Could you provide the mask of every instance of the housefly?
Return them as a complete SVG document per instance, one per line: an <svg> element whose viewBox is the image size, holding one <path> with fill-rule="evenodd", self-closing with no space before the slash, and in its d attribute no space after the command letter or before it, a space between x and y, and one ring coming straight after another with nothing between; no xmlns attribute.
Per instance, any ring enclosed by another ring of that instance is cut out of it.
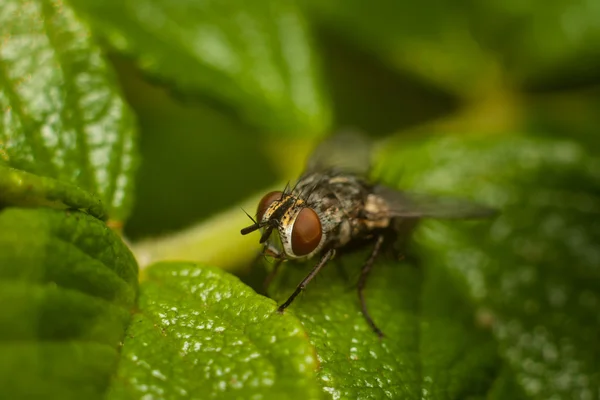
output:
<svg viewBox="0 0 600 400"><path fill-rule="evenodd" d="M368 276L384 242L403 234L400 225L405 222L422 218L477 218L490 216L495 210L464 200L438 197L399 191L371 181L367 177L370 166L370 147L366 137L356 133L341 133L327 139L317 147L308 161L306 169L294 186L268 193L259 202L255 219L251 217L253 224L241 230L241 234L245 235L257 230L261 231L260 242L263 246L263 253L272 257L277 261L268 281L273 278L282 262L288 260L304 260L314 258L319 260L286 301L277 308L282 313L306 286L334 256L336 252L357 244L370 244L372 248L370 255L363 265L358 283L358 294L363 315L372 329L381 337L382 333L368 313L363 292Z"/></svg>

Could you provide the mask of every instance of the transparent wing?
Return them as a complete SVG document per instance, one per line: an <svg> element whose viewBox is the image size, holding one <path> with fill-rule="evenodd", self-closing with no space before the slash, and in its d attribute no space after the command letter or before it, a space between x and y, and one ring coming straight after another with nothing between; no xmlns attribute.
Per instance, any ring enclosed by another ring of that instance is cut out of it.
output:
<svg viewBox="0 0 600 400"><path fill-rule="evenodd" d="M379 185L374 188L374 193L386 201L389 208L388 215L392 217L421 218L458 219L481 218L489 217L497 214L497 210L465 199L428 195L399 191L383 186Z"/></svg>
<svg viewBox="0 0 600 400"><path fill-rule="evenodd" d="M362 175L366 175L370 169L372 142L365 136L355 131L343 131L324 139L315 149L307 161L306 170L307 173L316 172L334 168L346 172Z"/></svg>

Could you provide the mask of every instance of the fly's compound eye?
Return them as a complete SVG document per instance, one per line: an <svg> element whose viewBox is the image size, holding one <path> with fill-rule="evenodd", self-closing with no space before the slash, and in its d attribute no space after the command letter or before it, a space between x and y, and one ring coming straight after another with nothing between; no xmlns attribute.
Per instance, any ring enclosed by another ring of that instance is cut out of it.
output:
<svg viewBox="0 0 600 400"><path fill-rule="evenodd" d="M320 219L314 210L310 208L303 208L297 216L292 229L292 238L291 243L294 254L298 256L303 256L308 254L315 250L321 241L322 233Z"/></svg>
<svg viewBox="0 0 600 400"><path fill-rule="evenodd" d="M261 222L264 215L267 210L272 203L282 198L282 191L274 191L266 194L260 201L257 208L257 222Z"/></svg>

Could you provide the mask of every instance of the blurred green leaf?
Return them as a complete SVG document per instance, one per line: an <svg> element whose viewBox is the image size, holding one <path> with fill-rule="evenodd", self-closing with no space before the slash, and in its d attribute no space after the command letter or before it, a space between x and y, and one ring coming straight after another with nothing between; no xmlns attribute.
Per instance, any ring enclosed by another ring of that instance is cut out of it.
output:
<svg viewBox="0 0 600 400"><path fill-rule="evenodd" d="M598 69L600 65L600 25L598 21L600 17L600 4L594 1L582 0L562 0L547 2L539 0L529 2L495 0L491 2L476 2L469 14L469 26L473 37L496 55L512 80L518 84L556 86L564 82L579 84L587 80L599 78Z"/></svg>
<svg viewBox="0 0 600 400"><path fill-rule="evenodd" d="M25 171L7 167L0 164L0 205L41 206L63 209L68 208L82 210L102 220L106 220L106 211L103 204L99 198L75 185L48 177L32 174Z"/></svg>
<svg viewBox="0 0 600 400"><path fill-rule="evenodd" d="M354 42L380 56L389 63L418 75L460 95L468 96L495 89L500 85L506 85L505 74L512 85L537 84L556 85L557 80L579 80L591 77L597 78L600 64L600 26L597 22L600 15L600 7L597 2L582 0L576 1L560 0L549 3L540 1L502 1L462 3L449 1L406 2L385 0L367 3L359 0L343 1L303 0L311 14L324 29L339 32Z"/></svg>
<svg viewBox="0 0 600 400"><path fill-rule="evenodd" d="M543 93L539 96L533 98L526 113L525 129L529 132L537 132L542 137L548 137L567 138L591 149L600 149L600 135L596 134L600 124L600 86L569 93Z"/></svg>
<svg viewBox="0 0 600 400"><path fill-rule="evenodd" d="M118 236L102 222L84 213L59 211L47 209L24 209L8 208L0 213L0 302L4 305L0 310L0 398L50 398L73 399L86 397L102 398L118 360L118 350L130 318L130 309L135 305L137 286L137 265L131 253Z"/></svg>
<svg viewBox="0 0 600 400"><path fill-rule="evenodd" d="M329 394L328 398L452 398L461 399L484 395L493 382L498 363L495 344L489 332L476 328L473 310L466 299L441 267L394 261L391 255L383 256L376 263L367 283L365 291L369 312L386 336L382 340L369 328L361 312L355 284L362 264L368 258L368 250L334 260L308 286L304 294L293 302L289 310L298 315L305 327L321 361L318 377L323 390ZM289 296L295 287L308 272L311 264L292 264L279 275L273 291L274 297L281 303Z"/></svg>
<svg viewBox="0 0 600 400"><path fill-rule="evenodd" d="M313 135L324 133L329 126L330 115L329 106L322 91L317 64L305 20L293 0L256 2L230 1L225 2L188 0L179 2L157 1L120 2L116 1L95 2L72 0L71 2L115 48L135 57L142 68L152 74L175 84L186 93L196 92L213 97L238 110L246 119L272 132L288 132Z"/></svg>
<svg viewBox="0 0 600 400"><path fill-rule="evenodd" d="M323 60L324 74L331 97L334 119L333 125L336 129L350 127L361 130L373 136L381 136L446 116L455 111L460 104L456 97L443 88L423 80L415 79L414 74L402 71L377 57L363 47L357 46L342 35L327 29L319 29L316 33Z"/></svg>
<svg viewBox="0 0 600 400"><path fill-rule="evenodd" d="M0 107L3 116L0 120L0 164L76 185L98 195L106 204L110 217L122 221L128 214L131 202L132 174L136 163L133 118L120 96L111 71L104 61L100 50L91 40L88 29L75 17L71 9L62 2L10 0L4 2L0 10ZM45 186L33 192L43 195L48 192Z"/></svg>
<svg viewBox="0 0 600 400"><path fill-rule="evenodd" d="M467 283L471 296L485 312L487 321L500 345L501 353L515 375L514 380L530 398L545 399L555 396L566 398L593 398L600 389L600 347L597 339L600 328L600 249L600 163L593 147L587 147L571 140L511 136L499 138L446 138L414 143L399 141L383 157L378 174L385 181L416 190L467 196L497 207L502 211L491 226L428 221L418 232L414 240L420 245L422 262L428 267L442 266ZM394 176L390 171L403 171L402 177Z"/></svg>
<svg viewBox="0 0 600 400"><path fill-rule="evenodd" d="M289 398L308 399L319 398L319 390L314 380L317 360L299 321L291 315L279 316L272 301L256 294L237 279L219 269L194 265L192 263L157 263L147 270L147 279L141 286L139 312L135 315L129 328L122 352L123 357L108 397L112 399L125 399L146 397L223 399L254 398Z"/></svg>
<svg viewBox="0 0 600 400"><path fill-rule="evenodd" d="M0 359L0 393L11 399L63 399L67 400L88 399L101 399L109 381L110 374L116 367L119 355L116 349L108 345L82 341L49 341L37 343L15 342L6 344L0 342L0 351L2 355Z"/></svg>
<svg viewBox="0 0 600 400"><path fill-rule="evenodd" d="M231 209L244 198L272 184L277 179L274 169L265 155L264 142L256 138L257 130L241 121L235 120L223 110L218 110L202 102L180 102L166 90L143 80L139 71L119 57L113 57L121 78L124 92L138 116L140 131L140 153L144 161L136 174L136 201L125 227L127 238L135 239L178 231L224 210ZM237 214L246 218L242 211L237 207ZM202 260L211 265L216 265L208 260ZM185 260L196 260L186 256Z"/></svg>
<svg viewBox="0 0 600 400"><path fill-rule="evenodd" d="M498 376L486 398L490 400L502 400L506 399L519 400L524 400L528 398L523 391L523 390L516 381L515 375L509 366L505 366L504 368Z"/></svg>
<svg viewBox="0 0 600 400"><path fill-rule="evenodd" d="M303 0L312 16L326 29L336 31L362 47L381 57L388 63L417 75L455 93L462 95L480 91L491 80L495 79L498 72L494 55L480 44L469 28L469 9L452 2L442 1L418 2L404 2L392 0L380 0L373 3L367 3L359 0L341 1L323 1Z"/></svg>

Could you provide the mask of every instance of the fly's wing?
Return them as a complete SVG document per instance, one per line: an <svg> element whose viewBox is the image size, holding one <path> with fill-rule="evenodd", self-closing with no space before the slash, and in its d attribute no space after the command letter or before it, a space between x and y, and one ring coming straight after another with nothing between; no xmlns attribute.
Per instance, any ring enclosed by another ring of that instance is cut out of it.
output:
<svg viewBox="0 0 600 400"><path fill-rule="evenodd" d="M333 169L345 172L353 173L359 175L367 175L371 162L371 154L372 144L370 140L364 135L354 131L343 131L324 139L315 149L307 162L306 173L310 173Z"/></svg>
<svg viewBox="0 0 600 400"><path fill-rule="evenodd" d="M443 197L398 191L378 184L374 189L373 193L385 200L388 206L388 217L418 218L457 219L483 218L490 217L497 214L497 210L464 199L449 197Z"/></svg>

